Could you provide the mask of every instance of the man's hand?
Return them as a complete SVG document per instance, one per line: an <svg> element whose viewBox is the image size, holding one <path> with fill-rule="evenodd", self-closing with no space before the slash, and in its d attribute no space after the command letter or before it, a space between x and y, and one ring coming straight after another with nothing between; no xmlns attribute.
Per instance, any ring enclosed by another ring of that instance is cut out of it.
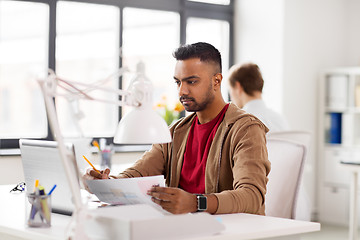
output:
<svg viewBox="0 0 360 240"><path fill-rule="evenodd" d="M88 175L91 179L92 177L92 180L97 179L109 179L110 169L108 168L104 169L106 170L101 170L100 173L90 168L88 169L87 170L87 174L84 175Z"/></svg>
<svg viewBox="0 0 360 240"><path fill-rule="evenodd" d="M82 181L84 185L85 189L91 193L91 192L88 187L86 182L87 180L104 179L109 179L110 170L111 169L107 168L104 170L100 171L100 173L96 171L91 168L89 168L88 170L87 168L86 175L85 173L82 177Z"/></svg>
<svg viewBox="0 0 360 240"><path fill-rule="evenodd" d="M164 209L174 214L179 214L183 213L196 212L197 210L197 200L196 195L187 192L179 188L161 187L154 186L146 193L152 197L152 201L158 204Z"/></svg>

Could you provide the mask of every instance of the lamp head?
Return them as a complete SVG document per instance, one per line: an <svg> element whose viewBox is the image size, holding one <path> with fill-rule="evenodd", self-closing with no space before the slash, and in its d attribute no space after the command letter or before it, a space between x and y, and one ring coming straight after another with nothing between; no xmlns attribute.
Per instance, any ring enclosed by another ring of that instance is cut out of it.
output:
<svg viewBox="0 0 360 240"><path fill-rule="evenodd" d="M153 86L150 80L146 77L145 72L145 67L143 63L139 62L137 66L136 76L133 78L128 88L128 92L130 92L129 98L130 102L130 105L137 106L141 108L151 107L149 108L151 108L153 100L152 96L153 92Z"/></svg>
<svg viewBox="0 0 360 240"><path fill-rule="evenodd" d="M150 108L145 108L139 107L135 108L123 117L118 126L114 139L114 143L123 144L143 144L164 143L171 142L171 138L169 130L167 125L163 118L160 116Z"/></svg>
<svg viewBox="0 0 360 240"><path fill-rule="evenodd" d="M141 144L164 143L171 142L171 138L169 130L165 120L152 110L152 102L153 86L150 80L145 76L145 66L143 62L139 62L137 65L137 72L135 77L131 82L128 91L130 92L129 99L124 101L130 101L132 106L137 106L122 118L118 126L114 139L114 143L125 144Z"/></svg>

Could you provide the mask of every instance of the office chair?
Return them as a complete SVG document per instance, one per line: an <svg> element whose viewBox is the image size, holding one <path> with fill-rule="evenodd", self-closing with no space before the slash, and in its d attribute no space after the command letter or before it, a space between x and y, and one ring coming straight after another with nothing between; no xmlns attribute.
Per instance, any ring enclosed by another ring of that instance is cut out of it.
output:
<svg viewBox="0 0 360 240"><path fill-rule="evenodd" d="M300 184L299 194L296 206L295 214L294 219L299 220L310 221L312 216L313 206L313 202L310 197L314 198L315 192L314 184L315 180L315 164L311 158L311 139L312 137L310 132L306 131L293 130L291 131L281 131L269 132L267 135L267 139L273 139L271 138L288 140L305 145L306 149L305 156L304 170L302 180Z"/></svg>
<svg viewBox="0 0 360 240"><path fill-rule="evenodd" d="M276 131L272 132L272 131L266 134L267 139L271 139L271 138L288 140L305 145L306 149L309 149L311 141L311 133L307 131Z"/></svg>
<svg viewBox="0 0 360 240"><path fill-rule="evenodd" d="M271 170L268 177L269 179L267 186L267 191L265 199L265 215L270 216L295 219L296 213L296 206L304 164L306 148L303 144L297 143L289 140L270 138L267 139L268 156L271 163Z"/></svg>

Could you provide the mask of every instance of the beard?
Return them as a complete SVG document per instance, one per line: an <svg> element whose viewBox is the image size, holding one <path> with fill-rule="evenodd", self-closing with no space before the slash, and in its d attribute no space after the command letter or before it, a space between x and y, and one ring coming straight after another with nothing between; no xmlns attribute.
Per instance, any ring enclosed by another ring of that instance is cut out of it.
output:
<svg viewBox="0 0 360 240"><path fill-rule="evenodd" d="M188 96L181 96L179 100L180 100L186 111L191 112L197 112L202 111L207 108L208 105L214 101L215 96L212 91L212 85L210 84L206 95L204 100L200 102L198 102L195 98Z"/></svg>

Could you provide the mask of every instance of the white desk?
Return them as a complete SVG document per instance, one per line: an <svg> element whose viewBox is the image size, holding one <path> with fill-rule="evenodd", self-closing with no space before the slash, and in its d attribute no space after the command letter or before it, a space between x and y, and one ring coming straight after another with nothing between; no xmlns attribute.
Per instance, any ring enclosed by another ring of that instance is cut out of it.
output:
<svg viewBox="0 0 360 240"><path fill-rule="evenodd" d="M349 163L341 162L341 166L346 169L352 172L352 177L350 185L350 195L349 222L349 239L352 240L357 240L358 231L357 229L358 223L358 219L357 215L358 211L358 196L357 192L358 186L358 173L360 170L360 164Z"/></svg>
<svg viewBox="0 0 360 240"><path fill-rule="evenodd" d="M52 213L52 227L48 228L30 228L25 225L25 193L8 193L14 186L6 185L0 185L0 194L1 198L0 205L0 239L36 239L40 240L55 239L64 239L64 235L65 229L67 225L70 221L70 217L62 215Z"/></svg>
<svg viewBox="0 0 360 240"><path fill-rule="evenodd" d="M299 234L316 231L320 231L320 224L316 223L269 217L247 214L230 214L226 215L218 215L222 220L223 224L226 226L226 230L215 236L196 238L203 240L207 239L211 240L222 239L258 239ZM1 198L0 211L0 239L32 239L34 240L63 239L67 225L70 221L70 217L52 213L52 226L49 228L29 228L25 226L24 199L25 193L12 194L8 191L15 186L4 185L0 185L0 194Z"/></svg>

